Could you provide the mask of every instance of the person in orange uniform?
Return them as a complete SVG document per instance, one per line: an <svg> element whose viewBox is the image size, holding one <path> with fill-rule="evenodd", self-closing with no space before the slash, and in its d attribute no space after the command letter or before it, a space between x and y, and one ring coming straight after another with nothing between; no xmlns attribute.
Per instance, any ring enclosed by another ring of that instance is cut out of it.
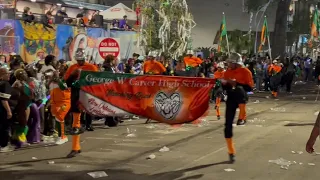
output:
<svg viewBox="0 0 320 180"><path fill-rule="evenodd" d="M57 146L65 143L68 142L68 138L65 134L65 123L64 125L65 118L69 111L71 106L71 92L70 88L67 87L67 84L62 81L61 80L59 76L59 71L55 71L52 80L49 84L50 96L51 112L57 122L58 122L59 136L58 140L56 142Z"/></svg>
<svg viewBox="0 0 320 180"><path fill-rule="evenodd" d="M214 79L216 79L215 87L214 88L215 98L216 105L215 106L217 119L220 120L220 107L221 101L223 94L223 90L222 88L220 78L221 80L224 76L225 71L224 68L224 64L223 62L219 62L217 66L217 71L215 71L214 75Z"/></svg>
<svg viewBox="0 0 320 180"><path fill-rule="evenodd" d="M278 89L281 82L282 75L281 74L282 67L278 64L277 60L274 60L272 64L268 67L268 71L270 78L270 85L272 93L272 96L275 98L277 98L278 94Z"/></svg>
<svg viewBox="0 0 320 180"><path fill-rule="evenodd" d="M76 84L79 78L81 69L82 70L87 71L98 71L97 67L92 64L87 63L85 60L86 60L86 56L83 48L78 48L76 52L75 59L77 62L77 64L71 65L68 69L65 74L64 79L67 85L67 86L71 88L71 105L70 112L72 112L73 116L73 124L72 126L73 128L71 132L72 136L72 150L68 155L67 157L70 158L74 157L78 154L81 153L80 144L80 134L84 133L83 132L81 128L80 120L81 116L81 112L78 105L79 97L80 93L80 89Z"/></svg>
<svg viewBox="0 0 320 180"><path fill-rule="evenodd" d="M246 105L247 101L244 102L239 104L239 114L237 124L239 126L244 125L246 122ZM248 68L244 66L243 62L239 62L239 66L240 65L244 68L248 70L251 74L252 76L252 73ZM252 84L254 84L253 78L252 80Z"/></svg>
<svg viewBox="0 0 320 180"><path fill-rule="evenodd" d="M188 50L187 52L187 56L185 58L184 56L184 61L186 66L187 74L190 77L196 77L198 76L199 68L199 66L204 62L201 59L194 56L192 55L194 54L192 50Z"/></svg>
<svg viewBox="0 0 320 180"><path fill-rule="evenodd" d="M148 59L144 64L143 66L144 74L157 75L162 75L165 71L166 73L166 67L165 69L164 65L157 61L155 59L157 55L157 52L155 51L150 51L148 55Z"/></svg>
<svg viewBox="0 0 320 180"><path fill-rule="evenodd" d="M230 163L235 163L235 150L232 137L233 137L233 122L235 117L236 111L240 104L245 104L248 100L247 92L251 92L254 85L251 72L247 68L243 68L241 55L237 53L232 53L227 61L228 61L228 70L224 74L224 79L221 80L223 87L227 92L228 97L226 103L225 126L224 133L227 144L229 156Z"/></svg>

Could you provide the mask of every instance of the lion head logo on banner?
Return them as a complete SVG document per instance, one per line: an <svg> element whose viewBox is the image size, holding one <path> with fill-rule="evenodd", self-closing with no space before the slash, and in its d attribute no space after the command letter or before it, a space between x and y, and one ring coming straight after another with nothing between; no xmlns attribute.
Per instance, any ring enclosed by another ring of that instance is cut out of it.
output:
<svg viewBox="0 0 320 180"><path fill-rule="evenodd" d="M154 101L156 111L160 114L167 120L171 120L176 117L181 107L182 103L182 98L180 94L181 93L174 93L170 95L167 94L163 92L160 92L156 94Z"/></svg>

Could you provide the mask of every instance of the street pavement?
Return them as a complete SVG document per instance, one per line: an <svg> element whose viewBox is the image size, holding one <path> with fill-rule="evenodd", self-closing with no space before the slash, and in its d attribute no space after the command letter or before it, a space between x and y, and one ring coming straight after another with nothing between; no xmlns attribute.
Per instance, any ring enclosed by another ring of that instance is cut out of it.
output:
<svg viewBox="0 0 320 180"><path fill-rule="evenodd" d="M287 180L318 179L317 169L320 165L320 160L316 154L310 155L305 152L305 145L316 118L320 105L316 100L318 89L312 83L305 85L297 85L293 87L293 94L280 93L279 99L272 99L268 93L258 93L251 96L247 107L248 123L244 126L234 126L234 139L237 152L235 164L227 164L228 158L226 144L223 135L224 116L220 121L215 118L215 111L212 105L208 116L202 118L198 124L186 124L179 126L172 126L156 123L144 124L145 119L126 121L116 128L105 128L102 121L95 122L96 130L92 132L87 132L81 136L81 144L83 152L78 157L66 160L65 156L69 153L71 146L70 142L60 146L56 146L49 144L32 145L24 149L0 155L0 179L7 180L32 180L36 179L55 180L89 180L94 178L86 173L102 171L109 175L98 179L105 180L186 180L194 179L205 180ZM167 147L166 152L159 152L163 147ZM320 148L317 144L315 149L320 152ZM277 160L278 164L273 163L269 160ZM224 104L221 109L224 113Z"/></svg>

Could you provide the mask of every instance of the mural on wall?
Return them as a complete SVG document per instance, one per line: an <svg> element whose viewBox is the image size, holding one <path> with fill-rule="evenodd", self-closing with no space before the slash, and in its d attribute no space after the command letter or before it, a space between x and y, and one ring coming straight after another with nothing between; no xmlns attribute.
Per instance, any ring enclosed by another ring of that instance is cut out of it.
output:
<svg viewBox="0 0 320 180"><path fill-rule="evenodd" d="M14 21L12 20L0 20L0 53L1 57L5 57L5 60L9 58L7 57L11 54L9 53L19 53L19 46L17 42L19 41L19 37L15 36L14 25Z"/></svg>
<svg viewBox="0 0 320 180"><path fill-rule="evenodd" d="M13 52L21 55L21 56L26 62L30 63L36 60L43 60L47 54L54 54L59 59L64 59L69 61L74 60L75 52L77 48L81 48L85 49L88 59L94 63L99 63L103 61L98 51L98 46L102 37L109 37L110 33L111 37L120 39L120 53L122 59L131 57L135 50L137 39L136 33L127 31L113 31L109 32L101 28L88 28L65 25L52 25L55 29L44 28L42 24L38 24L33 25L27 24L22 21L14 20L0 20L0 55L8 55Z"/></svg>
<svg viewBox="0 0 320 180"><path fill-rule="evenodd" d="M15 8L16 1L14 0L0 0L0 6L1 10L3 8Z"/></svg>
<svg viewBox="0 0 320 180"><path fill-rule="evenodd" d="M74 60L73 57L75 56L75 52L77 48L81 48L85 49L86 54L89 60L95 63L99 63L104 60L99 56L98 50L99 38L104 37L108 37L108 32L101 28L87 28L77 27L64 25L60 25L57 29L57 43L56 43L59 50L59 58L65 59L69 61L70 60ZM63 35L58 35L61 34Z"/></svg>
<svg viewBox="0 0 320 180"><path fill-rule="evenodd" d="M56 39L56 31L53 29L48 28L44 28L42 24L37 23L35 24L31 24L25 23L22 21L15 21L15 35L20 37L19 41L20 47L20 54L22 58L23 59L27 62L29 63L36 60L42 60L48 54L56 54L57 50L55 45ZM52 26L56 29L55 25Z"/></svg>

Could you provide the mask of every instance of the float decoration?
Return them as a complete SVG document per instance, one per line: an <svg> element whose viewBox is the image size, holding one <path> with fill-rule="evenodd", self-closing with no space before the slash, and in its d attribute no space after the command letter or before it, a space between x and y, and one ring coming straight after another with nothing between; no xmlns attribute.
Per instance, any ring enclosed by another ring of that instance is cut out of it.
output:
<svg viewBox="0 0 320 180"><path fill-rule="evenodd" d="M196 26L192 15L189 11L188 6L186 0L147 0L136 0L136 5L140 7L141 13L139 18L141 23L140 25L138 45L146 51L158 50L160 54L171 57L176 58L185 52L187 48L192 48L191 33L192 29Z"/></svg>

